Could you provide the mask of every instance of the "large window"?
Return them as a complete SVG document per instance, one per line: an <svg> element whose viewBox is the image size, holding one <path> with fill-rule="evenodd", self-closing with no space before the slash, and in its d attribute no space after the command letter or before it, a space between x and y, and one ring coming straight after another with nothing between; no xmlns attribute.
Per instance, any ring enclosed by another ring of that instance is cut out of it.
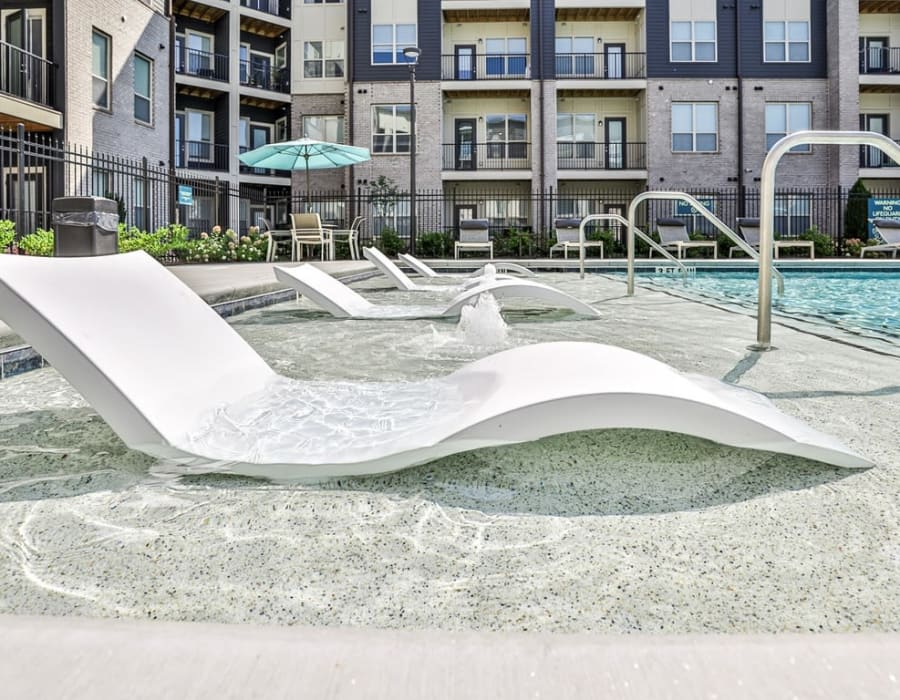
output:
<svg viewBox="0 0 900 700"><path fill-rule="evenodd" d="M409 62L403 54L403 48L417 46L417 24L399 24L395 25L372 25L372 64L404 64Z"/></svg>
<svg viewBox="0 0 900 700"><path fill-rule="evenodd" d="M673 103L671 112L672 118L672 152L714 152L718 150L717 135L717 103Z"/></svg>
<svg viewBox="0 0 900 700"><path fill-rule="evenodd" d="M557 77L588 76L592 78L595 74L595 46L593 36L587 37L557 37L555 41L556 57L556 71Z"/></svg>
<svg viewBox="0 0 900 700"><path fill-rule="evenodd" d="M765 45L765 62L810 62L810 33L808 21L766 21L764 25Z"/></svg>
<svg viewBox="0 0 900 700"><path fill-rule="evenodd" d="M768 151L778 140L795 131L811 129L811 105L807 103L768 103L765 110L766 147ZM810 147L807 143L792 148L789 152L810 152Z"/></svg>
<svg viewBox="0 0 900 700"><path fill-rule="evenodd" d="M596 114L557 114L557 124L558 158L563 159L589 159L594 157L595 145L595 130Z"/></svg>
<svg viewBox="0 0 900 700"><path fill-rule="evenodd" d="M372 150L376 153L410 153L410 134L411 114L410 105L406 105L381 105L373 107L373 139Z"/></svg>
<svg viewBox="0 0 900 700"><path fill-rule="evenodd" d="M525 114L510 114L506 115L486 115L487 157L491 159L519 159L527 157L527 118Z"/></svg>
<svg viewBox="0 0 900 700"><path fill-rule="evenodd" d="M776 195L774 204L775 226L775 233L782 237L798 237L804 233L811 227L810 204L810 196L803 194L794 195Z"/></svg>
<svg viewBox="0 0 900 700"><path fill-rule="evenodd" d="M526 76L527 59L525 38L487 38L485 42L485 68L487 76Z"/></svg>
<svg viewBox="0 0 900 700"><path fill-rule="evenodd" d="M344 139L344 117L339 115L312 115L303 117L303 136L307 138L335 143L343 143Z"/></svg>
<svg viewBox="0 0 900 700"><path fill-rule="evenodd" d="M134 80L134 116L137 121L147 124L151 124L153 119L152 108L152 95L153 61L135 52L133 60Z"/></svg>
<svg viewBox="0 0 900 700"><path fill-rule="evenodd" d="M110 52L111 40L109 36L94 29L92 33L92 97L94 105L102 109L111 110L110 70Z"/></svg>
<svg viewBox="0 0 900 700"><path fill-rule="evenodd" d="M339 78L344 76L344 41L313 41L304 43L304 78Z"/></svg>
<svg viewBox="0 0 900 700"><path fill-rule="evenodd" d="M716 62L716 23L711 21L672 21L670 27L670 50L672 62Z"/></svg>

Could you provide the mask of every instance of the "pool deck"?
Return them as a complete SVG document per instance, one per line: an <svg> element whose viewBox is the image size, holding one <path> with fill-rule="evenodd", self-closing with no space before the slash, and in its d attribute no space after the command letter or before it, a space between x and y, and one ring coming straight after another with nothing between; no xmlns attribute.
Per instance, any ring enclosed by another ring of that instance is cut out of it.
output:
<svg viewBox="0 0 900 700"><path fill-rule="evenodd" d="M327 698L599 698L900 698L900 633L867 633L624 635L489 632L397 631L379 629L238 625L42 616L0 615L0 686L9 698L191 698L304 697ZM850 443L879 462L868 478L884 478L897 467L896 424L898 362L895 357L866 353L871 372L853 379L847 368L860 367L860 349L794 328L776 327L774 341L781 350L762 355L743 352L753 339L751 318L735 316L710 330L701 350L675 340L672 327L649 329L637 319L610 333L633 332L672 338L668 354L706 374L752 377L756 388L770 394L780 390L799 415L816 408L804 406L799 388L831 395L839 408L869 409L878 418ZM211 303L278 290L269 264L176 266L170 270ZM670 302L643 291L636 302L620 296L606 300L615 311L642 303L649 314ZM326 269L339 277L370 271L368 262L324 263ZM895 486L885 482L885 500L870 507L888 513ZM809 357L821 357L824 347L830 355L823 367L810 366ZM821 420L835 433L842 419L830 414ZM703 322L724 313L707 305ZM891 554L885 542L885 557L900 567L900 553ZM857 525L861 533L874 523L863 517ZM854 567L850 549L846 567Z"/></svg>

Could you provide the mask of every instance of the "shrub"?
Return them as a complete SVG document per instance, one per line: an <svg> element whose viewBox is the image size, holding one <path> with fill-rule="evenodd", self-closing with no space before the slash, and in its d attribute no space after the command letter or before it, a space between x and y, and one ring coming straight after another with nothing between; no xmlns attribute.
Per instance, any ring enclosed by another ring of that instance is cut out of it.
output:
<svg viewBox="0 0 900 700"><path fill-rule="evenodd" d="M605 257L613 257L622 254L622 246L618 241L612 231L607 229L586 232L586 240L593 241L603 241L603 246ZM585 253L591 250L589 247ZM599 249L597 253L599 256Z"/></svg>
<svg viewBox="0 0 900 700"><path fill-rule="evenodd" d="M494 237L494 255L500 257L522 257L530 255L534 247L534 241L530 233L516 228L505 229L500 235Z"/></svg>
<svg viewBox="0 0 900 700"><path fill-rule="evenodd" d="M390 257L395 257L398 253L406 251L402 240L394 229L389 227L384 227L380 233L378 246L384 254Z"/></svg>
<svg viewBox="0 0 900 700"><path fill-rule="evenodd" d="M52 229L38 229L34 232L26 235L21 238L18 244L19 249L29 255L42 256L52 256L54 251L54 234Z"/></svg>
<svg viewBox="0 0 900 700"><path fill-rule="evenodd" d="M188 232L185 227L177 224L172 224L166 227L160 227L155 232L151 233L120 223L119 228L118 240L120 252L127 252L135 250L142 250L155 257L160 258L172 253L178 254L184 249L187 242Z"/></svg>
<svg viewBox="0 0 900 700"><path fill-rule="evenodd" d="M870 193L861 179L858 179L849 191L844 220L844 234L846 238L852 238L865 239L868 234L868 201Z"/></svg>
<svg viewBox="0 0 900 700"><path fill-rule="evenodd" d="M851 238L844 241L844 251L847 256L858 257L864 244L862 240L858 238Z"/></svg>
<svg viewBox="0 0 900 700"><path fill-rule="evenodd" d="M198 239L187 241L183 248L185 260L189 262L205 263L210 262L251 262L263 260L267 252L268 238L260 233L258 226L249 227L247 235L240 236L231 229L222 230L220 226L214 226L211 233L202 232Z"/></svg>
<svg viewBox="0 0 900 700"><path fill-rule="evenodd" d="M834 244L833 239L829 236L820 232L816 226L813 226L799 237L800 240L813 241L814 247L815 257L828 257L834 255Z"/></svg>
<svg viewBox="0 0 900 700"><path fill-rule="evenodd" d="M15 237L15 223L9 220L0 220L0 252L3 252L11 244Z"/></svg>
<svg viewBox="0 0 900 700"><path fill-rule="evenodd" d="M426 257L444 257L449 255L453 249L453 243L452 234L436 231L431 232L426 232L420 235L417 240L417 246L422 255Z"/></svg>

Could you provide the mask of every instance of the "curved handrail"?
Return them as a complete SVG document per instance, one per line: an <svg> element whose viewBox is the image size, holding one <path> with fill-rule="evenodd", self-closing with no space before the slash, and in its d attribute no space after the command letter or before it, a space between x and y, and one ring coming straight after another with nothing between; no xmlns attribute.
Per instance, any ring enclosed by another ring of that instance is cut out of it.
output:
<svg viewBox="0 0 900 700"><path fill-rule="evenodd" d="M628 271L627 294L634 295L634 242L631 234L632 228L630 222L634 220L637 206L647 200L653 199L672 200L680 200L686 202L724 234L751 257L759 261L761 270L761 254L757 252L720 219L694 197L684 192L670 191L649 191L637 195L632 201L629 208ZM779 296L784 293L784 277L774 266L770 258L768 265L775 275L777 280Z"/></svg>
<svg viewBox="0 0 900 700"><path fill-rule="evenodd" d="M580 277L584 280L585 270L585 225L592 221L616 221L629 227L629 223L627 219L618 214L611 213L601 214L589 215L582 220L579 229L579 240L580 250L579 255ZM663 248L649 236L635 226L634 231L639 237L659 252L665 257L671 260L677 266L681 268L683 280L686 284L688 272L687 267L679 260L674 256Z"/></svg>
<svg viewBox="0 0 900 700"><path fill-rule="evenodd" d="M775 143L769 151L762 166L760 186L760 254L757 320L757 342L749 348L758 351L771 350L771 280L769 275L772 268L774 241L775 170L782 156L797 145L818 144L866 145L878 148L896 162L900 162L900 145L886 136L875 132L857 131L796 131L784 137Z"/></svg>

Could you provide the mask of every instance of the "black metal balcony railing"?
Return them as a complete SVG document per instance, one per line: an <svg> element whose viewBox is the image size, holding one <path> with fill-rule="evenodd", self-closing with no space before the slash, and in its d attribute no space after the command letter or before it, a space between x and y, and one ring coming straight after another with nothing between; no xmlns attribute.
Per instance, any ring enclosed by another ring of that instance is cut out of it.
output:
<svg viewBox="0 0 900 700"><path fill-rule="evenodd" d="M873 168L898 167L897 163L890 158L883 152L879 149L871 147L862 146L860 149L860 167L865 168Z"/></svg>
<svg viewBox="0 0 900 700"><path fill-rule="evenodd" d="M561 170L607 170L630 169L646 169L646 144L637 142L618 143L561 142L557 146L557 167Z"/></svg>
<svg viewBox="0 0 900 700"><path fill-rule="evenodd" d="M531 168L530 143L524 142L491 142L489 143L465 143L443 144L443 170L519 170Z"/></svg>
<svg viewBox="0 0 900 700"><path fill-rule="evenodd" d="M9 43L0 41L0 92L49 107L54 107L53 82L53 63L39 56L23 50Z"/></svg>
<svg viewBox="0 0 900 700"><path fill-rule="evenodd" d="M525 54L489 54L459 53L442 56L442 80L501 80L524 79L530 78L529 56Z"/></svg>
<svg viewBox="0 0 900 700"><path fill-rule="evenodd" d="M859 51L859 70L861 74L900 73L900 47L878 47L870 46Z"/></svg>
<svg viewBox="0 0 900 700"><path fill-rule="evenodd" d="M175 140L175 167L199 170L208 170L227 171L229 163L228 144L216 144L204 141L184 140Z"/></svg>
<svg viewBox="0 0 900 700"><path fill-rule="evenodd" d="M175 70L177 74L190 75L220 81L228 81L228 56L187 48L183 48L176 51L175 60Z"/></svg>
<svg viewBox="0 0 900 700"><path fill-rule="evenodd" d="M290 18L290 0L240 0L240 6L280 17L286 18Z"/></svg>
<svg viewBox="0 0 900 700"><path fill-rule="evenodd" d="M557 54L555 64L556 77L564 79L596 79L611 80L645 78L646 74L645 52L638 52L618 53L608 51L604 53L587 54L583 53L567 54Z"/></svg>
<svg viewBox="0 0 900 700"><path fill-rule="evenodd" d="M289 71L287 67L273 68L267 65L260 65L252 61L240 61L240 81L241 85L284 93L288 93L290 89Z"/></svg>

